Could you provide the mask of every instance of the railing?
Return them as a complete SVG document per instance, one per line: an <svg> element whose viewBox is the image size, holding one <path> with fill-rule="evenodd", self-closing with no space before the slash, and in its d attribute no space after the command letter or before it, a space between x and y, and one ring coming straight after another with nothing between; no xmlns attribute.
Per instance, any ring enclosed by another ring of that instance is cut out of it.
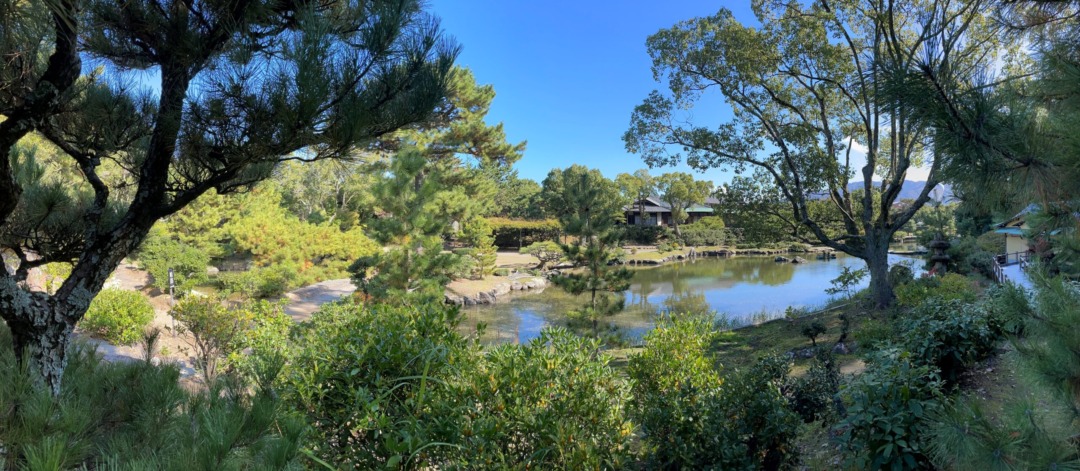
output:
<svg viewBox="0 0 1080 471"><path fill-rule="evenodd" d="M1026 268L1029 253L1025 252L1015 252L996 255L992 258L994 277L998 283L1004 283L1008 280L1003 267L1016 264L1020 264L1022 269Z"/></svg>

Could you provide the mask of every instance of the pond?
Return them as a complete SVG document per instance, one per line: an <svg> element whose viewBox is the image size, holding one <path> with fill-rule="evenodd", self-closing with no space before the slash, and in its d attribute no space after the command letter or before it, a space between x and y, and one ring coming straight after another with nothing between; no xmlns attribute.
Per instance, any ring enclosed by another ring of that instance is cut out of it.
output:
<svg viewBox="0 0 1080 471"><path fill-rule="evenodd" d="M656 313L667 305L705 305L737 324L750 322L755 319L782 317L786 307L816 308L828 302L831 296L825 292L844 267L861 268L866 265L858 258L842 255L832 260L815 260L811 254L805 264L776 263L772 257L712 257L648 268L635 268L630 289L625 292L626 310L603 320L608 328L631 340L639 338L655 325ZM481 321L487 325L483 340L490 343L525 342L539 335L542 328L551 325L565 325L569 321L565 313L583 306L586 296L575 297L556 287L550 287L542 292L517 295L493 305L464 307L463 329L472 332ZM889 255L890 265L910 260L917 267L921 266L920 259L911 256ZM859 288L868 285L868 277Z"/></svg>

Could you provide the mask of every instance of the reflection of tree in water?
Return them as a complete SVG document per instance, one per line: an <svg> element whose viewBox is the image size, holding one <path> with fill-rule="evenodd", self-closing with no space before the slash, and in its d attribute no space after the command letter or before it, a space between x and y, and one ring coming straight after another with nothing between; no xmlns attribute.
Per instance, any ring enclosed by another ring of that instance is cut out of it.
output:
<svg viewBox="0 0 1080 471"><path fill-rule="evenodd" d="M672 264L656 268L637 270L632 280L633 302L638 303L646 302L637 298L657 294L668 294L728 288L738 283L761 284L771 286L782 285L791 281L796 268L794 264L786 263L777 263L767 257L742 257L719 259L703 259L692 262Z"/></svg>

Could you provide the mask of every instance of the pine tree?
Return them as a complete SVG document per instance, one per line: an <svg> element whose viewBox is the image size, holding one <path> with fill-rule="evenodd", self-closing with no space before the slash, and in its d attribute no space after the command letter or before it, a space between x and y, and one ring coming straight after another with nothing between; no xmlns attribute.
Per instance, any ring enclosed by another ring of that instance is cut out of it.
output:
<svg viewBox="0 0 1080 471"><path fill-rule="evenodd" d="M0 230L3 247L18 259L15 271L0 270L0 313L13 334L15 350L57 394L66 362L65 352L72 330L115 267L139 245L157 220L175 213L211 189L223 194L246 189L269 176L281 161L344 158L357 147L427 118L443 97L457 47L443 38L437 22L414 0L287 2L259 0L200 0L172 3L57 0L35 2L0 0L0 56L15 59L0 70L0 161ZM24 172L30 159L15 144L35 130L63 152L79 171L54 181ZM61 260L74 263L71 274L53 295L29 291L23 283L30 268ZM61 246L33 241L46 232L21 230L40 226L32 221L65 219L74 238ZM145 87L131 78L150 70L160 73L160 82ZM79 78L83 55L105 66ZM50 199L29 196L49 192Z"/></svg>
<svg viewBox="0 0 1080 471"><path fill-rule="evenodd" d="M576 164L564 170L552 170L543 182L543 198L553 214L559 219L565 233L576 238L573 243L562 246L565 258L584 271L560 275L552 281L573 295L589 294L589 300L582 309L571 313L571 317L577 317L590 322L594 335L598 335L600 318L614 314L623 309L625 300L619 294L629 288L631 272L615 265L620 234L615 224L622 216L622 210L627 200L621 196L617 186L597 171Z"/></svg>

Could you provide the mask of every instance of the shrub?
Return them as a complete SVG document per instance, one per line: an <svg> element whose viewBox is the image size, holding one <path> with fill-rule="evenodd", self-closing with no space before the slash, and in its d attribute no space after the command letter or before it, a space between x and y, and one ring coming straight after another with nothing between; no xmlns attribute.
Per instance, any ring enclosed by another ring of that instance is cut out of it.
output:
<svg viewBox="0 0 1080 471"><path fill-rule="evenodd" d="M140 340L144 329L154 318L154 309L147 299L139 292L108 288L103 290L94 298L79 325L85 330L96 334L112 343L122 345L131 345Z"/></svg>
<svg viewBox="0 0 1080 471"><path fill-rule="evenodd" d="M294 266L287 264L282 264L269 267L260 267L242 272L221 273L217 278L219 288L228 293L236 293L249 298L268 298L279 296L291 287L297 284L298 274Z"/></svg>
<svg viewBox="0 0 1080 471"><path fill-rule="evenodd" d="M449 399L446 389L473 367L476 356L468 343L455 329L458 318L457 311L436 305L423 305L416 308L335 304L325 306L300 328L297 344L299 348L286 373L288 400L308 417L313 429L311 440L313 451L323 459L347 469L385 468L390 463L412 463L415 468L444 463L452 449L437 444L458 442L462 413L467 401L463 398Z"/></svg>
<svg viewBox="0 0 1080 471"><path fill-rule="evenodd" d="M824 334L827 330L824 324L819 321L814 321L811 323L804 326L801 330L802 335L806 337L811 341L813 346L816 347L816 338L822 334Z"/></svg>
<svg viewBox="0 0 1080 471"><path fill-rule="evenodd" d="M895 288L901 285L909 283L914 280L914 273L912 269L909 265L901 263L891 266L889 269L888 279L891 286Z"/></svg>
<svg viewBox="0 0 1080 471"><path fill-rule="evenodd" d="M551 241L544 241L540 242L536 242L519 250L519 253L531 255L537 258L540 262L536 269L544 269L548 264L554 264L563 258L563 250L559 244Z"/></svg>
<svg viewBox="0 0 1080 471"><path fill-rule="evenodd" d="M868 359L868 368L843 388L841 392L847 403L846 415L835 428L837 439L847 454L848 464L856 469L881 469L904 470L926 469L930 467L924 442L929 425L928 420L941 407L943 395L937 373L932 366L918 364L905 353L899 353L895 350L883 350Z"/></svg>
<svg viewBox="0 0 1080 471"><path fill-rule="evenodd" d="M951 257L949 268L963 275L978 273L991 279L994 275L992 258L997 255L1004 252L1004 246L1000 252L989 252L980 241L974 237L968 236L953 240L947 254Z"/></svg>
<svg viewBox="0 0 1080 471"><path fill-rule="evenodd" d="M690 225L679 228L682 233L681 240L684 245L689 246L700 246L723 245L727 244L732 238L729 231L725 229L713 229L697 227Z"/></svg>
<svg viewBox="0 0 1080 471"><path fill-rule="evenodd" d="M525 247L536 242L557 240L561 233L561 227L558 221L554 219L532 220L522 220L492 217L486 219L492 229L495 245L501 248L514 247L518 248Z"/></svg>
<svg viewBox="0 0 1080 471"><path fill-rule="evenodd" d="M941 277L927 276L899 286L895 290L897 304L903 307L914 307L929 298L937 298L941 300L959 300L967 302L975 302L976 295L971 281L964 276L953 273L948 273Z"/></svg>
<svg viewBox="0 0 1080 471"><path fill-rule="evenodd" d="M623 227L622 239L627 242L643 245L654 245L663 240L670 238L672 235L672 230L664 226L653 226L629 225Z"/></svg>
<svg viewBox="0 0 1080 471"><path fill-rule="evenodd" d="M94 351L75 342L68 354L68 362L59 396L53 397L46 389L38 387L37 380L15 361L6 327L0 322L0 416L0 469L146 469L207 471L222 469L299 469L303 463L300 448L305 424L285 412L279 401L267 393L250 395L238 390L225 391L216 387L206 391L190 392L178 382L181 371L174 365L155 366L145 362L104 362Z"/></svg>
<svg viewBox="0 0 1080 471"><path fill-rule="evenodd" d="M562 328L544 330L539 337L524 346L504 345L490 351L478 369L470 376L471 380L446 399L463 398L467 401L459 431L463 439L454 455L452 467L467 469L619 469L628 467L633 427L624 414L629 392L624 382L608 364L610 357L596 354L600 341L580 337Z"/></svg>
<svg viewBox="0 0 1080 471"><path fill-rule="evenodd" d="M645 350L630 359L628 370L633 386L632 414L641 428L651 466L666 469L777 469L791 465L797 460L797 450L793 443L800 418L790 410L779 386L784 383L788 367L785 361L773 358L765 360L747 371L722 379L705 352L715 335L707 318L691 317L660 325L646 336Z"/></svg>
<svg viewBox="0 0 1080 471"><path fill-rule="evenodd" d="M248 310L231 310L225 307L220 298L192 296L186 298L174 307L170 314L180 323L181 330L191 335L191 345L194 349L196 367L208 385L218 376L218 363L231 353L239 351L243 335L252 325L252 313Z"/></svg>
<svg viewBox="0 0 1080 471"><path fill-rule="evenodd" d="M152 277L151 284L163 291L168 291L168 269L173 269L177 295L181 295L207 279L206 270L210 260L205 253L191 246L156 232L152 232L142 244L137 254L137 259L141 268L147 270Z"/></svg>
<svg viewBox="0 0 1080 471"><path fill-rule="evenodd" d="M989 355L1003 336L999 322L980 306L958 300L944 300L930 297L897 324L903 348L910 352L913 361L936 368L947 385L955 385L961 373L977 361Z"/></svg>
<svg viewBox="0 0 1080 471"><path fill-rule="evenodd" d="M837 415L829 412L833 410L838 397L840 382L840 375L839 368L832 354L826 350L819 350L814 361L805 375L796 379L790 379L783 389L791 409L800 416L805 423L810 423L820 419L832 419Z"/></svg>

